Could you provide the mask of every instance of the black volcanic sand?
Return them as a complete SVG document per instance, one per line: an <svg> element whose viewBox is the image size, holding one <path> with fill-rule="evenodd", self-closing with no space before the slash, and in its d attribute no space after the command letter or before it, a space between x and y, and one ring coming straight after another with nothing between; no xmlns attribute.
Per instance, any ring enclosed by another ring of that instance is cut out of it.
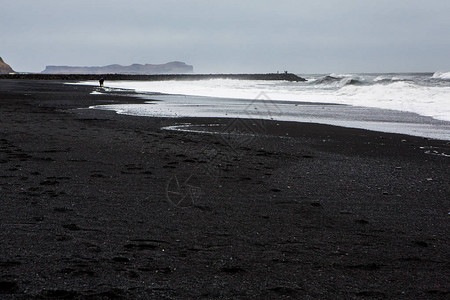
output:
<svg viewBox="0 0 450 300"><path fill-rule="evenodd" d="M450 153L450 142L314 124L268 121L213 119L164 119L123 116L107 111L79 109L90 105L114 103L138 103L143 100L118 94L89 95L95 87L63 85L57 82L0 80L0 298L32 297L43 298L177 298L343 298L445 298L449 296L450 210L450 158L435 153ZM162 127L187 122L198 124L219 124L208 128L228 133L223 135L163 131Z"/></svg>

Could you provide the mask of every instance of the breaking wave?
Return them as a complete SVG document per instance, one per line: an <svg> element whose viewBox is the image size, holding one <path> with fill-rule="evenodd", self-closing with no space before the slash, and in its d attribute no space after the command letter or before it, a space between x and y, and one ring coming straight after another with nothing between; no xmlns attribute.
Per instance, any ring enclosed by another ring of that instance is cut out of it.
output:
<svg viewBox="0 0 450 300"><path fill-rule="evenodd" d="M432 77L433 78L435 79L450 80L450 72L435 72Z"/></svg>
<svg viewBox="0 0 450 300"><path fill-rule="evenodd" d="M312 81L310 81L310 83L315 84L320 84L327 85L333 87L342 87L348 85L361 85L365 84L364 80L361 79L356 77L350 76L338 75L334 74L330 74L316 79Z"/></svg>

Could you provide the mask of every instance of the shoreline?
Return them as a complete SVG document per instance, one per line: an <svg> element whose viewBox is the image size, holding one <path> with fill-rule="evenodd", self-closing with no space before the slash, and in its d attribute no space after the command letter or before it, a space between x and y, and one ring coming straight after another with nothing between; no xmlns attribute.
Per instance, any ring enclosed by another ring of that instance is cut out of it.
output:
<svg viewBox="0 0 450 300"><path fill-rule="evenodd" d="M280 122L290 122L320 124L350 128L354 128L387 133L402 134L419 137L450 141L450 122L414 113L394 110L345 104L278 100L265 100L186 95L178 94L150 93L111 87L100 88L93 86L95 93L114 94L118 92L145 99L145 104L156 104L156 109L152 106L147 106L147 111L143 105L139 110L134 104L126 106L120 105L104 105L89 107L94 109L111 110L119 114L147 117L194 118L202 117L206 118L257 119L274 120ZM203 105L207 105L207 110L202 110ZM186 110L186 102L191 103Z"/></svg>
<svg viewBox="0 0 450 300"><path fill-rule="evenodd" d="M49 298L53 297L168 298L278 298L282 297L343 298L441 298L449 295L448 255L450 251L448 207L450 161L448 157L433 155L433 151L450 152L450 144L445 141L317 124L240 119L150 118L121 115L114 112L88 109L92 105L119 103L142 103L147 100L123 95L91 95L93 87L66 85L62 82L40 81L0 80L0 204L0 294L6 298L23 297ZM177 132L160 129L177 123L216 124L227 134L216 135Z"/></svg>

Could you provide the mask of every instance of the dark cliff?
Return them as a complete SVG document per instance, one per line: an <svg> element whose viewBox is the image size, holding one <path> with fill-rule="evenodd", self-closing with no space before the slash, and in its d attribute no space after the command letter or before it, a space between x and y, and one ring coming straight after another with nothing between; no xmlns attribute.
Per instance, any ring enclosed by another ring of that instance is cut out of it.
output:
<svg viewBox="0 0 450 300"><path fill-rule="evenodd" d="M14 71L9 65L5 63L1 57L0 58L0 74L5 74L14 73Z"/></svg>

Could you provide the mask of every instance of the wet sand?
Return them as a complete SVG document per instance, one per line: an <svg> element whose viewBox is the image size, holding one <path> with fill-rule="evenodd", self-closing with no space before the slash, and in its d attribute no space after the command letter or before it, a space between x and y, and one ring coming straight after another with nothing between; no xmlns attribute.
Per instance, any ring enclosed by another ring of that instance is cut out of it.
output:
<svg viewBox="0 0 450 300"><path fill-rule="evenodd" d="M444 298L449 296L449 232L450 158L440 154L450 154L450 142L316 124L233 119L172 119L125 116L109 111L82 109L92 105L119 103L138 103L145 100L116 94L90 95L93 87L65 85L50 81L0 80L0 298L34 297L161 298L326 298ZM182 123L211 124L225 134L188 133L160 129Z"/></svg>

